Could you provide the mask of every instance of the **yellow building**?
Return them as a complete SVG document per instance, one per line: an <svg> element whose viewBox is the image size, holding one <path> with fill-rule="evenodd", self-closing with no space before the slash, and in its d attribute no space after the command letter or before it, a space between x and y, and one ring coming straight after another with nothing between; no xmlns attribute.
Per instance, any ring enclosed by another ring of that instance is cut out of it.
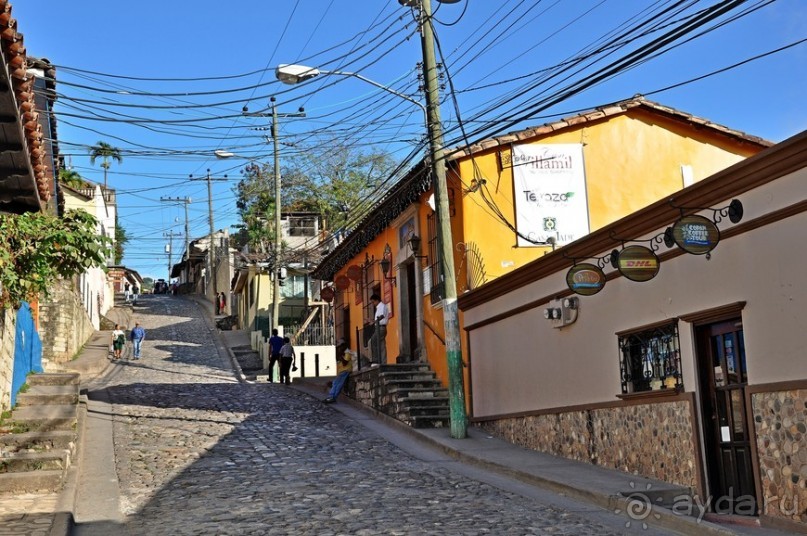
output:
<svg viewBox="0 0 807 536"><path fill-rule="evenodd" d="M449 153L448 189L458 295L512 271L558 247L582 237L772 145L768 142L638 97L544 125L484 141ZM431 180L423 161L409 172L318 267L313 276L334 283L335 330L365 357L373 353L369 335L372 330L373 308L368 297L377 292L391 311L385 343L387 362L427 361L445 385L448 381L441 303L442 291ZM462 353L467 356L465 339Z"/></svg>

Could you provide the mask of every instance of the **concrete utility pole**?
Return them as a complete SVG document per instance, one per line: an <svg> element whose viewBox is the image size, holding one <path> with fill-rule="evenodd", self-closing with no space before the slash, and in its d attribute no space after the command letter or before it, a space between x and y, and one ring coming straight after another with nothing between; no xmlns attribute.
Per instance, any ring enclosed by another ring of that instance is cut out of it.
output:
<svg viewBox="0 0 807 536"><path fill-rule="evenodd" d="M168 253L168 278L165 280L170 283L172 267L173 238L181 236L181 233L174 233L172 230L167 233L164 233L164 237L169 238Z"/></svg>
<svg viewBox="0 0 807 536"><path fill-rule="evenodd" d="M198 178L194 178L192 174L188 177L190 181L207 180L208 202L209 237L208 250L208 272L207 283L205 293L209 296L212 289L213 300L216 301L218 293L215 271L214 220L212 198L212 181L227 181L227 174L222 178L211 178L210 170L208 167L205 179Z"/></svg>
<svg viewBox="0 0 807 536"><path fill-rule="evenodd" d="M182 203L184 204L185 218L185 253L187 257L185 282L189 281L190 268L189 231L189 226L188 205L192 202L190 197L178 198L180 197L161 197L161 202L168 202L176 204Z"/></svg>
<svg viewBox="0 0 807 536"><path fill-rule="evenodd" d="M423 57L423 65L431 155L431 161L434 177L433 184L436 206L438 247L440 255L444 288L443 312L449 381L450 421L450 433L453 438L465 438L467 431L467 417L465 409L463 371L457 301L457 291L453 251L453 242L449 209L446 169L443 153L443 138L439 105L439 83L435 56L432 20L431 0L420 0L419 19ZM414 7L417 0L398 0L401 4Z"/></svg>
<svg viewBox="0 0 807 536"><path fill-rule="evenodd" d="M280 287L280 265L282 240L281 231L281 181L279 151L278 119L289 117L306 117L304 110L301 106L298 112L292 113L278 113L275 96L270 98L272 123L271 128L271 134L273 142L274 162L275 209L275 230L273 274L273 304L272 321L275 327L279 327ZM245 115L265 117L270 114L258 113L249 113L245 105L244 110Z"/></svg>

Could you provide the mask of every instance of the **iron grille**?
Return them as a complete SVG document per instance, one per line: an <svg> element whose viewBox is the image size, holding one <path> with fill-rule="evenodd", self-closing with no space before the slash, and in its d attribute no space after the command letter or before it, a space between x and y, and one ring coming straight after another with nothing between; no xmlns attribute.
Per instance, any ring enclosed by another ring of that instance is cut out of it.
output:
<svg viewBox="0 0 807 536"><path fill-rule="evenodd" d="M669 323L649 329L624 335L619 337L621 384L622 394L663 389L683 390L678 324L676 320Z"/></svg>

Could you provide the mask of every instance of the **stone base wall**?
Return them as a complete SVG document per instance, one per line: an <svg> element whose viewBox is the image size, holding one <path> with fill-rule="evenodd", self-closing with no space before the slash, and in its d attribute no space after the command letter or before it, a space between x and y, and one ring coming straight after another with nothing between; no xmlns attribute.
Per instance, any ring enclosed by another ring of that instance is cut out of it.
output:
<svg viewBox="0 0 807 536"><path fill-rule="evenodd" d="M72 281L66 280L59 280L53 286L47 302L40 303L39 310L40 317L39 331L42 342L43 360L43 366L47 369L49 365L57 365L71 360L78 352L95 330L76 292Z"/></svg>
<svg viewBox="0 0 807 536"><path fill-rule="evenodd" d="M759 459L762 494L761 513L767 516L799 523L807 524L807 389L752 394L751 398L756 432L756 445Z"/></svg>
<svg viewBox="0 0 807 536"><path fill-rule="evenodd" d="M6 411L10 409L15 340L16 332L16 310L12 308L8 308L0 311L0 411Z"/></svg>
<svg viewBox="0 0 807 536"><path fill-rule="evenodd" d="M496 436L523 447L597 465L693 488L697 487L696 457L690 402L684 399L670 402L632 405L552 414L508 418L480 423L480 427Z"/></svg>

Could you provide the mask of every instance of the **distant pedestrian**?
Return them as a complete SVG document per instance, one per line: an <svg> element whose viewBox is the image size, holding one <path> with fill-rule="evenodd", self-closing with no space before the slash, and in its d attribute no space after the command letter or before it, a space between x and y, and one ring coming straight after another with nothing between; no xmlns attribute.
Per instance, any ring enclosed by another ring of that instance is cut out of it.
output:
<svg viewBox="0 0 807 536"><path fill-rule="evenodd" d="M146 336L146 333L143 327L141 327L139 323L136 323L134 328L131 331L130 336L133 346L133 355L134 359L140 359L141 355L141 347L142 343Z"/></svg>
<svg viewBox="0 0 807 536"><path fill-rule="evenodd" d="M373 365L382 365L386 364L387 357L386 346L386 336L389 313L387 304L383 302L378 294L374 293L370 298L371 302L374 307L374 318L375 328L371 339L373 358Z"/></svg>
<svg viewBox="0 0 807 536"><path fill-rule="evenodd" d="M218 304L220 313L218 313L222 315L226 314L226 295L223 291L218 295L217 300Z"/></svg>
<svg viewBox="0 0 807 536"><path fill-rule="evenodd" d="M129 303L131 290L130 284L127 280L124 284L124 289L125 301Z"/></svg>
<svg viewBox="0 0 807 536"><path fill-rule="evenodd" d="M284 383L289 386L291 382L290 377L290 371L296 360L295 351L288 337L284 337L283 340L284 343L280 350L280 383Z"/></svg>
<svg viewBox="0 0 807 536"><path fill-rule="evenodd" d="M115 327L112 333L112 340L111 342L113 350L113 359L121 359L122 353L125 343L126 335L125 333L118 324L115 324Z"/></svg>
<svg viewBox="0 0 807 536"><path fill-rule="evenodd" d="M277 328L272 330L272 335L269 339L270 349L270 357L268 373L268 380L271 384L273 380L275 365L277 363L281 363L281 350L284 344L284 339L279 336Z"/></svg>
<svg viewBox="0 0 807 536"><path fill-rule="evenodd" d="M136 284L132 288L132 297L133 303L137 303L138 297L139 297L140 289Z"/></svg>
<svg viewBox="0 0 807 536"><path fill-rule="evenodd" d="M345 339L340 339L336 348L337 370L337 376L334 380L329 394L327 398L322 401L325 403L334 403L342 390L353 369L352 362L352 353Z"/></svg>

